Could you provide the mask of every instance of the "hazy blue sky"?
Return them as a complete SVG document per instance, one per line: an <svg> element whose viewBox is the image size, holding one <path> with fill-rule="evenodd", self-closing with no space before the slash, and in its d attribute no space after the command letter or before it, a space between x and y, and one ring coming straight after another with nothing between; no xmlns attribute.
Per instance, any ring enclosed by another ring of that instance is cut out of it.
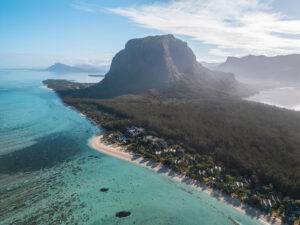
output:
<svg viewBox="0 0 300 225"><path fill-rule="evenodd" d="M178 37L187 41L194 51L199 60L216 61L224 60L228 55L265 54L270 55L296 53L300 53L300 0L276 0L272 1L260 0L179 0L175 1L117 0L0 0L0 67L44 67L57 61L73 64L85 63L102 64L108 64L114 54L123 48L128 39L150 35L169 33L173 33Z"/></svg>

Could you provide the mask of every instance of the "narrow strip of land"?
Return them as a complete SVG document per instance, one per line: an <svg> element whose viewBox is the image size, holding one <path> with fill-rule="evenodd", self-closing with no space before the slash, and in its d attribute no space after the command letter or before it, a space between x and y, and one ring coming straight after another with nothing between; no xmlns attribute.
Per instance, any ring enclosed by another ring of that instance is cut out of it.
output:
<svg viewBox="0 0 300 225"><path fill-rule="evenodd" d="M256 219L263 224L268 225L279 225L283 223L277 218L272 217L261 212L251 207L246 205L239 202L239 200L231 197L218 191L208 187L200 182L189 178L182 174L176 173L163 165L154 161L145 159L142 157L126 150L126 147L121 146L117 144L112 144L108 143L104 140L102 135L93 137L89 141L89 146L97 151L110 156L117 158L121 160L127 161L132 163L152 170L153 171L164 174L173 179L179 182L183 182L209 194L214 197L215 197L220 201L224 202L228 204L237 210L243 213L249 214L251 216L255 216Z"/></svg>

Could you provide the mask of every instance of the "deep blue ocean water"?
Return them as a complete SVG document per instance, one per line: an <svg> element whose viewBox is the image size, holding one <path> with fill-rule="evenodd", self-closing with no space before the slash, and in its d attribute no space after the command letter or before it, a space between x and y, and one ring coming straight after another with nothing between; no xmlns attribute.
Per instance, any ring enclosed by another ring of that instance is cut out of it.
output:
<svg viewBox="0 0 300 225"><path fill-rule="evenodd" d="M79 74L57 75L45 72L14 70L0 70L0 225L17 224L48 224L109 225L116 224L161 225L235 225L235 221L245 225L255 225L259 224L255 219L241 213L203 192L198 191L184 184L176 182L165 176L123 161L96 152L89 148L87 144L89 138L102 131L84 117L62 103L55 93L42 85L43 80L49 78L65 78L82 82L98 82L99 78L92 78L85 74ZM124 218L115 218L115 213L122 210L131 211L131 216ZM108 192L99 192L100 188L109 188Z"/></svg>

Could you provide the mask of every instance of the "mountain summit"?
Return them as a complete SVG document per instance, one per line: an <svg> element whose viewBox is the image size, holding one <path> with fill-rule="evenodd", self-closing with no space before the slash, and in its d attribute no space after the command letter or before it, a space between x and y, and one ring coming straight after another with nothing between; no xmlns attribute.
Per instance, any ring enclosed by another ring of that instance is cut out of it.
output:
<svg viewBox="0 0 300 225"><path fill-rule="evenodd" d="M101 82L84 90L77 91L76 95L88 97L103 98L110 98L122 95L146 93L150 91L170 97L195 97L203 95L213 96L230 95L236 91L239 84L235 79L233 74L221 72L212 71L204 67L198 62L192 50L188 47L187 43L180 40L171 35L161 35L129 40L126 44L124 49L117 53L112 61L110 69Z"/></svg>

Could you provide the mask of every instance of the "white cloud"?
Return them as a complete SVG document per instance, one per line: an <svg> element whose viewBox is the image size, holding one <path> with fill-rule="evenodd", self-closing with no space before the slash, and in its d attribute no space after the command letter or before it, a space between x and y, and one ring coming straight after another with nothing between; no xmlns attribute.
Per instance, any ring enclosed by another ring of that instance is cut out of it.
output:
<svg viewBox="0 0 300 225"><path fill-rule="evenodd" d="M141 26L158 30L162 32L188 36L205 44L209 44L214 46L209 52L208 58L219 58L228 55L234 55L239 56L249 54L260 54L271 55L300 53L300 20L290 19L285 15L272 9L271 1L261 0L171 0L164 3L158 2L146 5L118 8L110 8L109 11L128 18Z"/></svg>

